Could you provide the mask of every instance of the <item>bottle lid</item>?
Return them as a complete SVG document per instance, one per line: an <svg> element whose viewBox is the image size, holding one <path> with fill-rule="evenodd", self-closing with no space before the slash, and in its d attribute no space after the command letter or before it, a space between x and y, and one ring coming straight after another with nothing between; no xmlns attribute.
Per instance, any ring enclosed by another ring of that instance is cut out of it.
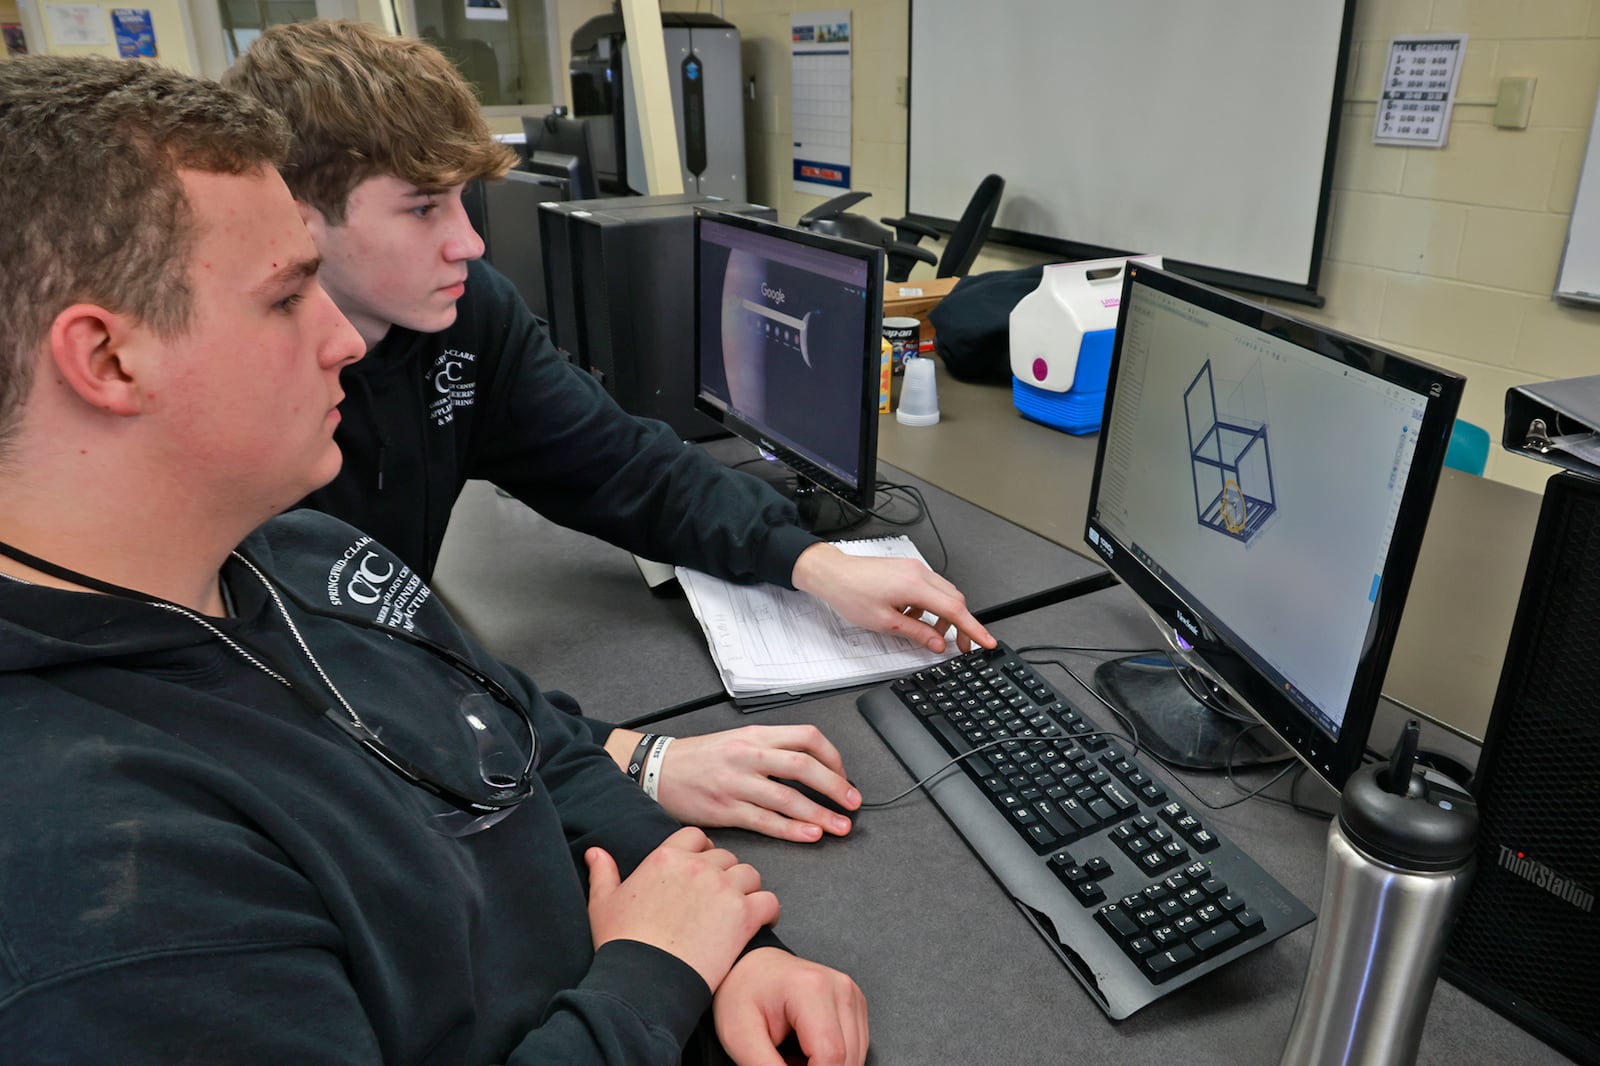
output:
<svg viewBox="0 0 1600 1066"><path fill-rule="evenodd" d="M1339 825L1351 843L1376 860L1404 870L1439 871L1462 866L1475 852L1478 826L1478 812L1470 794L1437 774L1404 766L1408 780L1397 794L1398 782L1391 782L1392 763L1362 767L1346 781L1339 807Z"/></svg>

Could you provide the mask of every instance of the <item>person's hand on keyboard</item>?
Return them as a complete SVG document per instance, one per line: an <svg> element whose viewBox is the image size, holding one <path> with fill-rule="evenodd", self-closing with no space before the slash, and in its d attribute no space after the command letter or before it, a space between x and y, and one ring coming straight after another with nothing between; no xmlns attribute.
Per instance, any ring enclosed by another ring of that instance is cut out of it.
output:
<svg viewBox="0 0 1600 1066"><path fill-rule="evenodd" d="M830 544L815 544L803 551L796 562L791 578L796 589L812 594L827 603L848 622L867 629L898 634L937 653L946 651L946 633L954 626L958 648L966 652L977 646L994 648L996 641L968 610L962 593L950 582L917 560L848 555ZM924 613L934 617L932 624L923 620Z"/></svg>
<svg viewBox="0 0 1600 1066"><path fill-rule="evenodd" d="M789 782L798 783L847 810L856 810L862 799L844 776L841 755L819 730L810 725L787 726L747 726L704 736L675 738L663 757L658 797L662 806L680 822L707 828L728 827L745 829L796 842L814 842L827 832L840 837L850 831L852 820L810 799Z"/></svg>

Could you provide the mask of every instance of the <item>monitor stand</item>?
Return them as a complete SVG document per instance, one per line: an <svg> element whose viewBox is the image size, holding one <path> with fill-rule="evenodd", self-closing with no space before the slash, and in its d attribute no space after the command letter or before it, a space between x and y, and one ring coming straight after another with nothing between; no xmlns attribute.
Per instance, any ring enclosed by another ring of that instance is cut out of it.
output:
<svg viewBox="0 0 1600 1066"><path fill-rule="evenodd" d="M846 502L789 467L781 460L762 451L763 462L752 463L749 472L763 480L769 487L796 505L800 527L815 535L825 538L845 534L865 524L871 517L868 512L853 504Z"/></svg>
<svg viewBox="0 0 1600 1066"><path fill-rule="evenodd" d="M1097 689L1136 726L1139 746L1169 765L1184 769L1213 771L1282 762L1295 757L1264 726L1250 727L1257 720L1211 680L1192 666L1175 664L1164 655L1137 655L1102 663L1093 673Z"/></svg>
<svg viewBox="0 0 1600 1066"><path fill-rule="evenodd" d="M793 501L797 507L799 524L806 530L820 537L846 533L864 524L871 516L857 506L847 502L802 477L795 476L782 483L775 483L772 487Z"/></svg>

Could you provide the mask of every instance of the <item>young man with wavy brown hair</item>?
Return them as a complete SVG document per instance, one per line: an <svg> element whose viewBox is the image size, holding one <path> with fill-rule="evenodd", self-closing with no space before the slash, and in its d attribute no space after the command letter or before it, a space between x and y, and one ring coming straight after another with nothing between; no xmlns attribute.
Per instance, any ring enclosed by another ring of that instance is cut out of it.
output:
<svg viewBox="0 0 1600 1066"><path fill-rule="evenodd" d="M306 501L376 535L425 578L432 570L455 499L470 477L494 482L553 520L643 555L742 581L765 581L814 593L851 621L942 649L948 623L963 646L994 643L954 586L916 561L849 557L800 528L792 505L755 478L723 467L680 441L665 424L625 415L592 378L565 362L509 283L480 260L484 246L461 205L464 182L501 177L515 157L491 138L469 86L434 46L353 23L316 21L270 28L223 79L288 117L295 140L283 172L324 260L323 284L368 343L368 358L347 371L339 441L346 459L339 479ZM850 818L809 798L789 782L799 782L849 811L860 805L833 745L813 726L752 727L672 742L662 765L659 799L671 814L692 825L741 827L801 842L850 831ZM590 721L594 737L625 767L642 735ZM925 624L924 610L943 621Z"/></svg>

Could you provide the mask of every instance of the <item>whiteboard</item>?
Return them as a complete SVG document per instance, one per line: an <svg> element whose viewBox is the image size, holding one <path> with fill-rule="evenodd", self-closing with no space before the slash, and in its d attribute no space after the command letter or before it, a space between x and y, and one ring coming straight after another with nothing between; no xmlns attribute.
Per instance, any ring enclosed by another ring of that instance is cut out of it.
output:
<svg viewBox="0 0 1600 1066"><path fill-rule="evenodd" d="M1331 174L1332 146L1349 32L1345 0L1016 0L978 5L966 0L912 0L907 206L910 214L957 219L980 179L992 171L1007 179L996 228L1026 237L1155 254L1221 271L1314 290Z"/></svg>
<svg viewBox="0 0 1600 1066"><path fill-rule="evenodd" d="M1555 296L1567 300L1600 304L1600 102L1598 100L1589 138L1555 290Z"/></svg>

